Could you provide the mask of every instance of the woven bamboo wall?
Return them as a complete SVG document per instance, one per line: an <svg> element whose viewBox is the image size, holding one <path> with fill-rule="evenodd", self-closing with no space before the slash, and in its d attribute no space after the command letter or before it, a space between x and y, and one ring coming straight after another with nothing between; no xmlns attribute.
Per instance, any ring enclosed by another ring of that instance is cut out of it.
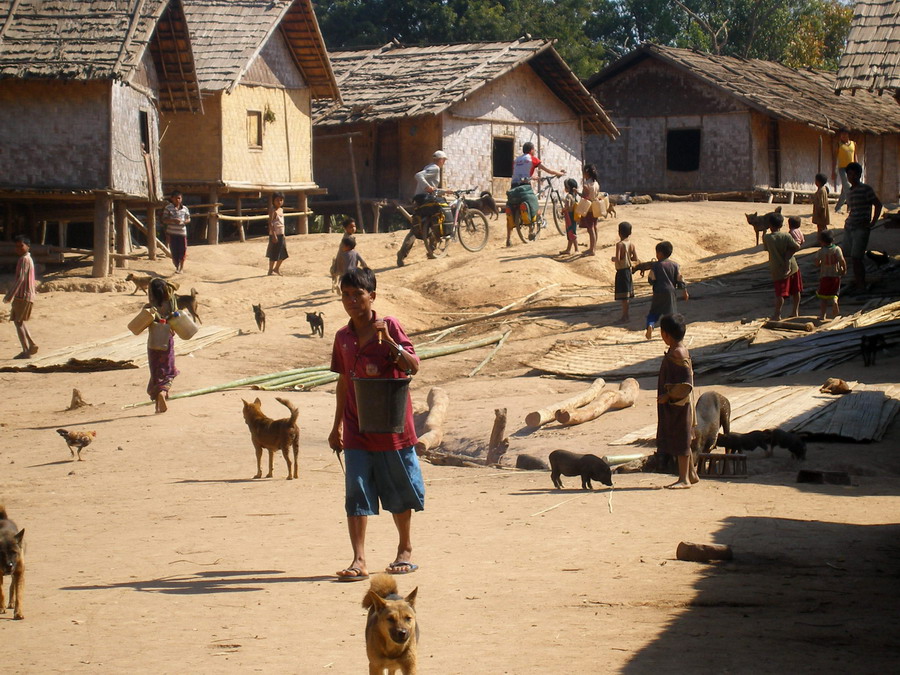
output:
<svg viewBox="0 0 900 675"><path fill-rule="evenodd" d="M158 117L156 107L153 102L133 88L114 82L111 89L112 135L111 144L112 188L134 197L147 198L151 192L148 180L148 174L141 147L140 112L147 113L150 138L149 149L153 168L159 166L158 141ZM155 172L155 184L152 192L157 195L161 194L161 184L158 168Z"/></svg>
<svg viewBox="0 0 900 675"><path fill-rule="evenodd" d="M0 108L3 112L0 128L0 184L24 188L40 188L101 189L109 186L109 163L110 159L109 116L110 82L60 82L35 80L19 81L8 79L0 83Z"/></svg>
<svg viewBox="0 0 900 675"><path fill-rule="evenodd" d="M212 182L220 180L222 173L222 93L203 98L204 114L182 113L162 113L160 117L160 133L164 135L160 143L161 169L164 183L205 182Z"/></svg>

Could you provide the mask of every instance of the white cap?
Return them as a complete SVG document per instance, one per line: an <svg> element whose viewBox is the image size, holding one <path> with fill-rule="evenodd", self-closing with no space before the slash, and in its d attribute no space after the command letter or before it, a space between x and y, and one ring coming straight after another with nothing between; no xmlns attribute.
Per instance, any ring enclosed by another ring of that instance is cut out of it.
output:
<svg viewBox="0 0 900 675"><path fill-rule="evenodd" d="M448 157L446 153L440 150L438 150L433 154L433 158L436 159L447 159Z"/></svg>

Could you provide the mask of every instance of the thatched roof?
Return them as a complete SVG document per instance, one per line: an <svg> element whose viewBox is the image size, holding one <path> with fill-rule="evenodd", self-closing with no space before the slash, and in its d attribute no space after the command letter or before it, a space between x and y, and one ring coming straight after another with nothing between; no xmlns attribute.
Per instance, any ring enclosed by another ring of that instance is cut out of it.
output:
<svg viewBox="0 0 900 675"><path fill-rule="evenodd" d="M344 96L343 106L318 105L314 111L314 122L321 126L358 122L368 122L441 113L453 104L470 96L489 83L519 66L527 64L563 102L585 121L585 126L596 133L617 137L619 133L607 115L555 50L550 40L523 38L510 42L447 44L407 48L393 42L376 49L331 52L332 63Z"/></svg>
<svg viewBox="0 0 900 675"><path fill-rule="evenodd" d="M95 80L112 79L128 81L135 72L148 47L156 65L160 81L160 104L167 110L195 110L199 108L199 90L194 72L193 59L180 0L44 0L0 0L0 78L75 80Z"/></svg>
<svg viewBox="0 0 900 675"><path fill-rule="evenodd" d="M748 107L775 118L795 122L833 133L842 128L857 132L880 133L900 133L900 107L892 100L862 91L855 96L836 96L835 91L835 73L809 68L791 68L775 62L714 55L693 50L667 47L646 43L589 79L586 84L591 91L602 91L602 84L626 69L648 58L656 58L678 69L691 73L713 87L739 100Z"/></svg>
<svg viewBox="0 0 900 675"><path fill-rule="evenodd" d="M314 98L339 100L340 96L324 42L310 0L183 0L197 64L198 76L203 91L219 91L233 88L272 35L280 30Z"/></svg>
<svg viewBox="0 0 900 675"><path fill-rule="evenodd" d="M862 0L856 3L847 46L841 60L836 83L837 90L848 89L860 89L880 92L887 89L900 95L900 0Z"/></svg>

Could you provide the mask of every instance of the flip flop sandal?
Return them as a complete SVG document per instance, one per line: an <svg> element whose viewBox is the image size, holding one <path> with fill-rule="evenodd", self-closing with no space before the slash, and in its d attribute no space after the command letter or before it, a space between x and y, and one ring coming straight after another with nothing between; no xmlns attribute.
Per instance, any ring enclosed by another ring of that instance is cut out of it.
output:
<svg viewBox="0 0 900 675"><path fill-rule="evenodd" d="M395 561L388 566L385 571L391 574L400 575L412 573L418 569L418 565L410 562L403 562Z"/></svg>
<svg viewBox="0 0 900 675"><path fill-rule="evenodd" d="M347 575L337 575L337 580L340 582L358 582L369 578L369 574L363 574L359 568L355 567L350 567L341 571L346 572L354 572L353 576Z"/></svg>

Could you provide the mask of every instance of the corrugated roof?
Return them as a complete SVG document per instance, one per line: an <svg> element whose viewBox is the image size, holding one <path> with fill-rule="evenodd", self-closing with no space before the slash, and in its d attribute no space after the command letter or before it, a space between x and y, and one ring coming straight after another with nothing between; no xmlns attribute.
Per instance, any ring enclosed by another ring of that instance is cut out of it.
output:
<svg viewBox="0 0 900 675"><path fill-rule="evenodd" d="M900 93L900 0L863 0L856 3L847 46L840 62L836 86L839 91L843 89L860 89L880 92L887 89Z"/></svg>
<svg viewBox="0 0 900 675"><path fill-rule="evenodd" d="M115 79L127 81L132 77L148 45L159 72L161 106L171 110L195 110L200 108L199 90L193 69L193 62L180 1L174 0L0 0L0 17L4 17L0 26L0 78L82 80Z"/></svg>
<svg viewBox="0 0 900 675"><path fill-rule="evenodd" d="M341 99L326 48L310 0L183 0L197 65L198 77L204 91L228 90L235 86L271 35L278 29L282 32L299 68L315 99Z"/></svg>
<svg viewBox="0 0 900 675"><path fill-rule="evenodd" d="M808 68L791 68L775 62L714 55L702 52L647 43L618 60L588 80L587 85L592 91L609 79L643 59L656 58L695 75L714 87L737 98L749 107L774 117L833 132L841 128L859 132L880 133L900 133L900 107L891 99L860 90L855 96L839 96L835 94L836 73Z"/></svg>
<svg viewBox="0 0 900 675"><path fill-rule="evenodd" d="M524 38L511 42L466 43L407 47L392 43L373 49L331 53L332 63L344 96L343 106L316 105L313 118L317 125L334 125L352 122L365 122L440 113L453 104L471 95L483 86L523 64L528 64L557 96L585 120L586 126L596 133L617 137L618 132L604 110L560 57L549 40Z"/></svg>

